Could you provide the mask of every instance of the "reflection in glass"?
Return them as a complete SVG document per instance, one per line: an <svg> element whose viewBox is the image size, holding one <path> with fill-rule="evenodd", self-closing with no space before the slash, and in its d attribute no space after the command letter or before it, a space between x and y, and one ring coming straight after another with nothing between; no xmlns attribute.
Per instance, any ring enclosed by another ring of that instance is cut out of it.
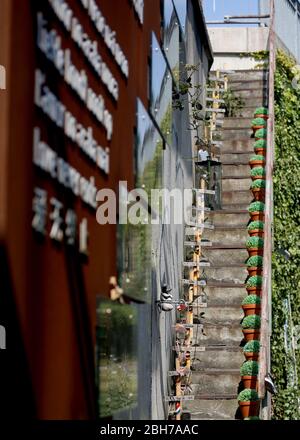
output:
<svg viewBox="0 0 300 440"><path fill-rule="evenodd" d="M163 44L164 50L176 83L178 83L179 77L179 30L178 21L172 0L164 0L163 5Z"/></svg>
<svg viewBox="0 0 300 440"><path fill-rule="evenodd" d="M167 143L170 145L172 144L172 77L170 73L164 57L154 33L152 33L151 71L151 81L150 85L151 91L150 106L151 112L159 127Z"/></svg>
<svg viewBox="0 0 300 440"><path fill-rule="evenodd" d="M149 208L151 197L151 189L158 189L162 187L163 145L163 141L158 131L155 127L149 115L140 100L137 100L137 111L136 144L135 154L136 160L136 179L135 188L141 188L145 193L145 199L143 202L143 211L141 224L135 225L130 224L118 226L118 265L119 283L128 297L148 302L151 301L151 282L152 260L152 239L151 212ZM123 194L120 198L125 204L127 199L127 194ZM130 210L132 204L127 206Z"/></svg>
<svg viewBox="0 0 300 440"><path fill-rule="evenodd" d="M182 30L185 32L186 25L187 7L187 0L173 0L174 5L177 13Z"/></svg>
<svg viewBox="0 0 300 440"><path fill-rule="evenodd" d="M137 382L138 378L137 373L137 311L134 306L124 305L107 300L99 300L97 306L97 349L96 353L97 359L97 377L99 396L99 414L100 418L112 416L117 412L137 405Z"/></svg>

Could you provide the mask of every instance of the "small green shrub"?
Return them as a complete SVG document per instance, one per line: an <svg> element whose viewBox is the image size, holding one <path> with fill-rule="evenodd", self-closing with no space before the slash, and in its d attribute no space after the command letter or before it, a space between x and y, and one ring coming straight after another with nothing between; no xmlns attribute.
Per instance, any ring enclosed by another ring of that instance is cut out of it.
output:
<svg viewBox="0 0 300 440"><path fill-rule="evenodd" d="M252 177L261 176L265 176L265 168L260 166L256 167L252 169L251 170L251 175Z"/></svg>
<svg viewBox="0 0 300 440"><path fill-rule="evenodd" d="M248 226L248 231L259 230L264 230L264 225L263 221L257 220L259 221L254 221L250 222L250 224Z"/></svg>
<svg viewBox="0 0 300 440"><path fill-rule="evenodd" d="M257 361L249 360L251 361L247 361L241 366L240 371L241 376L257 376L259 368L258 363Z"/></svg>
<svg viewBox="0 0 300 440"><path fill-rule="evenodd" d="M264 244L264 242L263 238L254 236L248 239L246 243L246 247L251 249L252 248L259 248L259 249L263 248Z"/></svg>
<svg viewBox="0 0 300 440"><path fill-rule="evenodd" d="M269 113L267 108L263 107L260 107L256 109L254 114L255 116L258 115L268 115L268 113Z"/></svg>
<svg viewBox="0 0 300 440"><path fill-rule="evenodd" d="M261 155L255 155L250 158L250 163L254 162L255 161L263 161L265 164L265 157Z"/></svg>
<svg viewBox="0 0 300 440"><path fill-rule="evenodd" d="M256 340L252 340L248 342L247 342L244 347L243 350L244 352L249 353L259 353L260 349L260 342Z"/></svg>
<svg viewBox="0 0 300 440"><path fill-rule="evenodd" d="M251 125L254 126L264 126L264 128L267 124L266 120L262 118L256 118L252 120Z"/></svg>
<svg viewBox="0 0 300 440"><path fill-rule="evenodd" d="M266 186L266 184L265 180L261 179L256 179L258 180L253 181L251 185L251 189L259 189L263 188L263 190Z"/></svg>
<svg viewBox="0 0 300 440"><path fill-rule="evenodd" d="M242 302L242 305L248 305L252 304L259 305L261 304L261 298L259 296L255 295L247 295Z"/></svg>
<svg viewBox="0 0 300 440"><path fill-rule="evenodd" d="M248 259L247 262L247 266L250 267L262 267L263 265L263 257L256 255L258 256L253 256Z"/></svg>
<svg viewBox="0 0 300 440"><path fill-rule="evenodd" d="M259 289L262 285L262 280L263 282L262 276L256 275L251 277L247 280L246 287L259 287Z"/></svg>
<svg viewBox="0 0 300 440"><path fill-rule="evenodd" d="M261 320L260 316L256 315L249 315L245 317L242 322L242 328L245 329L259 329L261 325Z"/></svg>
<svg viewBox="0 0 300 440"><path fill-rule="evenodd" d="M259 400L258 393L257 394L256 390L250 389L246 389L242 391L241 391L238 396L238 401L240 402L257 401Z"/></svg>
<svg viewBox="0 0 300 440"><path fill-rule="evenodd" d="M263 212L265 208L265 206L263 202L256 201L251 203L248 209L249 212Z"/></svg>
<svg viewBox="0 0 300 440"><path fill-rule="evenodd" d="M256 131L255 136L256 139L266 139L267 137L267 130L263 128L264 129L260 129Z"/></svg>
<svg viewBox="0 0 300 440"><path fill-rule="evenodd" d="M254 144L254 149L258 148L262 148L266 149L267 148L267 144L266 140L262 139L257 140Z"/></svg>

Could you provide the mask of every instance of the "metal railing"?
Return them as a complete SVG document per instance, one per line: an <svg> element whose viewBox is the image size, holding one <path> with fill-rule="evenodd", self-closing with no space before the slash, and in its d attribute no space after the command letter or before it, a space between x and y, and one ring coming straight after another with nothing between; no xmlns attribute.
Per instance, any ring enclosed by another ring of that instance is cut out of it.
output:
<svg viewBox="0 0 300 440"><path fill-rule="evenodd" d="M275 123L274 112L274 79L276 63L275 32L274 26L275 8L274 0L270 0L269 55L269 115L267 131L267 139L268 145L266 157L266 179L265 202L264 246L263 267L263 276L261 312L261 333L260 344L261 342L258 382L258 393L260 398L263 399L262 404L261 418L266 419L270 419L271 412L270 397L265 388L265 377L270 371L270 340L272 324L272 256L273 234L273 175L274 153L274 127Z"/></svg>

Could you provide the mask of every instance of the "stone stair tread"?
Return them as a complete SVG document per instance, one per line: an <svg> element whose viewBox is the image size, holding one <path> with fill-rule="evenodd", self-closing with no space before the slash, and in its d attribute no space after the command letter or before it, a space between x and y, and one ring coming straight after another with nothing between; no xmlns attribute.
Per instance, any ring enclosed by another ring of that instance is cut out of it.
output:
<svg viewBox="0 0 300 440"><path fill-rule="evenodd" d="M229 393L227 394L196 394L194 400L235 400L237 403L237 395L235 394Z"/></svg>
<svg viewBox="0 0 300 440"><path fill-rule="evenodd" d="M225 368L226 369L218 368L200 368L195 371L192 371L192 375L196 375L201 373L209 375L209 374L213 375L226 374L239 375L240 377L240 369L235 368L231 369Z"/></svg>
<svg viewBox="0 0 300 440"><path fill-rule="evenodd" d="M225 214L244 214L249 212L247 210L239 209L234 209L228 210L220 209L222 210L218 210L210 211L210 213Z"/></svg>
<svg viewBox="0 0 300 440"><path fill-rule="evenodd" d="M209 252L213 250L220 249L246 249L246 248L245 244L235 244L237 243L227 244L214 242L211 247L206 248L204 252L208 251ZM233 267L230 265L225 265L221 267ZM220 267L219 265L215 265L211 267ZM238 266L239 268L239 264L235 264L232 266Z"/></svg>
<svg viewBox="0 0 300 440"><path fill-rule="evenodd" d="M247 285L244 283L237 283L223 282L212 280L208 280L207 283L207 287L213 287L230 288L243 288Z"/></svg>
<svg viewBox="0 0 300 440"><path fill-rule="evenodd" d="M240 179L243 180L248 179L246 180L251 180L250 174L250 170L248 175L230 176L222 176L222 180L236 180ZM244 189L237 189L235 190L231 190L235 192L242 191L248 191ZM231 192L230 190L229 190L227 190L222 193Z"/></svg>

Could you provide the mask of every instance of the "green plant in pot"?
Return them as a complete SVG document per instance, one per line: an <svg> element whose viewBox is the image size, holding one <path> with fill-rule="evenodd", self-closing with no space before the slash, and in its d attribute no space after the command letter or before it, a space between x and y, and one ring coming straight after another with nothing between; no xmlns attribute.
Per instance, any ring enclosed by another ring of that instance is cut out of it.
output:
<svg viewBox="0 0 300 440"><path fill-rule="evenodd" d="M263 238L254 236L248 239L246 243L246 246L250 257L257 255L258 255L262 256L263 254L264 241Z"/></svg>
<svg viewBox="0 0 300 440"><path fill-rule="evenodd" d="M261 306L261 298L258 296L254 294L250 294L243 299L242 306L243 310L246 316L253 315L258 315L260 314Z"/></svg>
<svg viewBox="0 0 300 440"><path fill-rule="evenodd" d="M255 134L255 139L267 139L267 130L264 128L260 128L262 129L257 130Z"/></svg>
<svg viewBox="0 0 300 440"><path fill-rule="evenodd" d="M242 322L242 326L244 337L247 342L251 340L255 340L259 339L261 322L261 319L259 315L249 315L244 318Z"/></svg>
<svg viewBox="0 0 300 440"><path fill-rule="evenodd" d="M267 120L269 116L268 116L269 114L268 109L264 107L259 107L255 110L254 117L257 118L264 118L262 119Z"/></svg>
<svg viewBox="0 0 300 440"><path fill-rule="evenodd" d="M263 202L259 201L255 201L250 204L248 210L251 217L251 221L262 221L264 218L264 214L265 206Z"/></svg>
<svg viewBox="0 0 300 440"><path fill-rule="evenodd" d="M263 221L257 220L255 221L250 222L247 229L250 236L258 236L263 237L264 233L264 225Z"/></svg>
<svg viewBox="0 0 300 440"><path fill-rule="evenodd" d="M262 155L255 155L250 158L249 164L251 168L260 167L264 167L265 165L265 157Z"/></svg>
<svg viewBox="0 0 300 440"><path fill-rule="evenodd" d="M251 124L252 126L253 131L255 134L257 130L265 128L267 124L266 120L262 118L256 118L254 119L253 119Z"/></svg>
<svg viewBox="0 0 300 440"><path fill-rule="evenodd" d="M253 389L249 389L247 388L240 392L238 396L238 401L240 409L242 416L244 419L250 417L257 416L259 409L260 402L257 391Z"/></svg>
<svg viewBox="0 0 300 440"><path fill-rule="evenodd" d="M262 139L258 139L254 144L254 146L255 154L260 155L266 156L267 143L266 140Z"/></svg>
<svg viewBox="0 0 300 440"><path fill-rule="evenodd" d="M250 173L252 180L264 180L265 178L265 168L263 167L255 167L251 169L251 173Z"/></svg>
<svg viewBox="0 0 300 440"><path fill-rule="evenodd" d="M255 256L251 256L247 261L247 270L250 277L252 276L261 275L262 275L263 261L263 257L259 255L253 255ZM255 237L258 238L260 237Z"/></svg>
<svg viewBox="0 0 300 440"><path fill-rule="evenodd" d="M249 294L252 294L261 295L262 284L263 280L262 276L256 275L258 276L253 276L249 277L246 283L246 288Z"/></svg>
<svg viewBox="0 0 300 440"><path fill-rule="evenodd" d="M245 388L256 389L258 370L259 372L259 367L258 362L253 360L249 360L249 361L244 362L240 369L240 373L242 378L243 384Z"/></svg>
<svg viewBox="0 0 300 440"><path fill-rule="evenodd" d="M248 342L247 342L243 348L243 352L246 359L247 360L255 360L257 361L259 357L260 346L260 342L257 340L252 340Z"/></svg>
<svg viewBox="0 0 300 440"><path fill-rule="evenodd" d="M265 196L265 190L266 184L265 180L257 179L259 180L254 180L251 185L251 190L255 199L255 200L260 201L264 200Z"/></svg>

